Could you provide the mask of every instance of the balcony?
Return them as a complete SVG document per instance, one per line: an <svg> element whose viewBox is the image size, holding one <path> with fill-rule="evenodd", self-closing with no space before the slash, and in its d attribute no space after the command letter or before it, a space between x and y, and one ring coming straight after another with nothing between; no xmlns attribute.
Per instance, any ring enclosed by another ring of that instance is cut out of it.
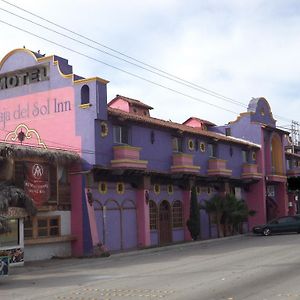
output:
<svg viewBox="0 0 300 300"><path fill-rule="evenodd" d="M242 169L242 176L241 174L242 179L249 181L256 180L258 180L262 178L262 174L258 172L258 168L257 164L251 164L245 163L247 164L243 164Z"/></svg>
<svg viewBox="0 0 300 300"><path fill-rule="evenodd" d="M147 168L148 161L144 160L140 160L140 152L141 148L139 147L134 147L127 145L124 145L120 146L114 146L113 149L114 154L114 158L111 162L111 166L112 168L133 169L142 169L142 170Z"/></svg>
<svg viewBox="0 0 300 300"><path fill-rule="evenodd" d="M232 174L232 170L228 169L227 169L226 165L227 161L222 159L215 158L211 158L208 162L208 176L228 177L230 177Z"/></svg>
<svg viewBox="0 0 300 300"><path fill-rule="evenodd" d="M269 173L266 177L266 181L270 182L274 182L283 183L287 181L287 175L282 172L277 171L273 169L272 169L271 173Z"/></svg>
<svg viewBox="0 0 300 300"><path fill-rule="evenodd" d="M175 153L174 155L173 153L172 161L171 172L174 173L190 173L195 174L199 173L200 169L200 166L195 166L193 163L193 155L189 154L181 153Z"/></svg>
<svg viewBox="0 0 300 300"><path fill-rule="evenodd" d="M300 166L293 166L293 167L287 170L287 176L300 176Z"/></svg>

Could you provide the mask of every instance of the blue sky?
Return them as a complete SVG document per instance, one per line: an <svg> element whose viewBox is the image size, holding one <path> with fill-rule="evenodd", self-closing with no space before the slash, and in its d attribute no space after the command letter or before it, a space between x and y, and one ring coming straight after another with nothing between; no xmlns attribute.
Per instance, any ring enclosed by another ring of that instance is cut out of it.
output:
<svg viewBox="0 0 300 300"><path fill-rule="evenodd" d="M0 10L0 19L30 31L95 58L179 92L175 93L133 77L99 63L0 23L1 40L0 53L1 58L11 50L25 45L28 49L39 50L47 55L54 54L67 58L77 74L88 77L98 76L109 80L108 93L109 100L118 94L141 100L154 107L152 116L182 123L191 116L206 119L220 125L235 119L240 112L244 112L251 98L263 96L268 100L279 125L289 125L292 119L299 121L300 95L299 83L300 73L300 17L300 1L260 1L256 0L230 1L217 0L213 1L151 0L130 0L126 1L116 0L105 1L99 0L88 0L44 1L42 5L37 5L37 1L29 0L25 1L7 0L12 3L61 25L69 28L98 42L186 80L240 102L245 105L237 105L208 95L197 90L188 88L106 55L98 51L63 38ZM49 26L50 25L1 1L0 7ZM208 105L199 100L204 100L221 108ZM198 99L194 100L181 94L185 94ZM98 45L93 46L105 50Z"/></svg>

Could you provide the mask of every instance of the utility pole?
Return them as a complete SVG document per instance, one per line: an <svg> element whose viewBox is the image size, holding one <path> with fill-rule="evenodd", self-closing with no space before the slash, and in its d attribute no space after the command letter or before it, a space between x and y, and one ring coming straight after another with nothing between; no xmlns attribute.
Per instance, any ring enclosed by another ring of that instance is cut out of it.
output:
<svg viewBox="0 0 300 300"><path fill-rule="evenodd" d="M294 146L300 146L300 126L299 122L292 120L291 129L292 148L292 152L294 153Z"/></svg>

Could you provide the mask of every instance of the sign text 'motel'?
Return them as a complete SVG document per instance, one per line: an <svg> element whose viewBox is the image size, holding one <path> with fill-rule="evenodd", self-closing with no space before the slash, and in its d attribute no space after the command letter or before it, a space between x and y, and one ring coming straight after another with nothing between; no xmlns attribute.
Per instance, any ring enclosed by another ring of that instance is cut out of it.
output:
<svg viewBox="0 0 300 300"><path fill-rule="evenodd" d="M38 66L20 70L13 72L2 74L0 74L0 90L4 90L10 88L26 85L33 83L44 81L49 79L49 66L47 65L40 65Z"/></svg>

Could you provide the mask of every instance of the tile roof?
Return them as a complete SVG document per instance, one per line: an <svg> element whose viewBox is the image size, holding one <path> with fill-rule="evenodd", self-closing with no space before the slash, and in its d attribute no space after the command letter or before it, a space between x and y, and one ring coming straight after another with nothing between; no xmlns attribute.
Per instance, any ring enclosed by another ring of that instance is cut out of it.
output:
<svg viewBox="0 0 300 300"><path fill-rule="evenodd" d="M109 102L108 105L109 106L116 101L116 100L121 99L127 102L131 105L133 105L146 108L151 109L153 109L154 108L138 100L130 98L120 95L116 95L116 97Z"/></svg>
<svg viewBox="0 0 300 300"><path fill-rule="evenodd" d="M190 118L186 120L183 124L185 124L190 120L195 120L203 123L209 126L215 126L217 125L207 120L202 119L195 117L190 117Z"/></svg>
<svg viewBox="0 0 300 300"><path fill-rule="evenodd" d="M146 125L158 126L164 128L172 129L193 134L223 141L225 142L246 145L251 147L260 148L261 146L246 140L240 139L213 132L199 129L200 128L195 128L185 125L151 117L149 116L142 116L125 112L121 110L109 107L108 108L108 114L114 117L119 117L125 120L142 123Z"/></svg>

